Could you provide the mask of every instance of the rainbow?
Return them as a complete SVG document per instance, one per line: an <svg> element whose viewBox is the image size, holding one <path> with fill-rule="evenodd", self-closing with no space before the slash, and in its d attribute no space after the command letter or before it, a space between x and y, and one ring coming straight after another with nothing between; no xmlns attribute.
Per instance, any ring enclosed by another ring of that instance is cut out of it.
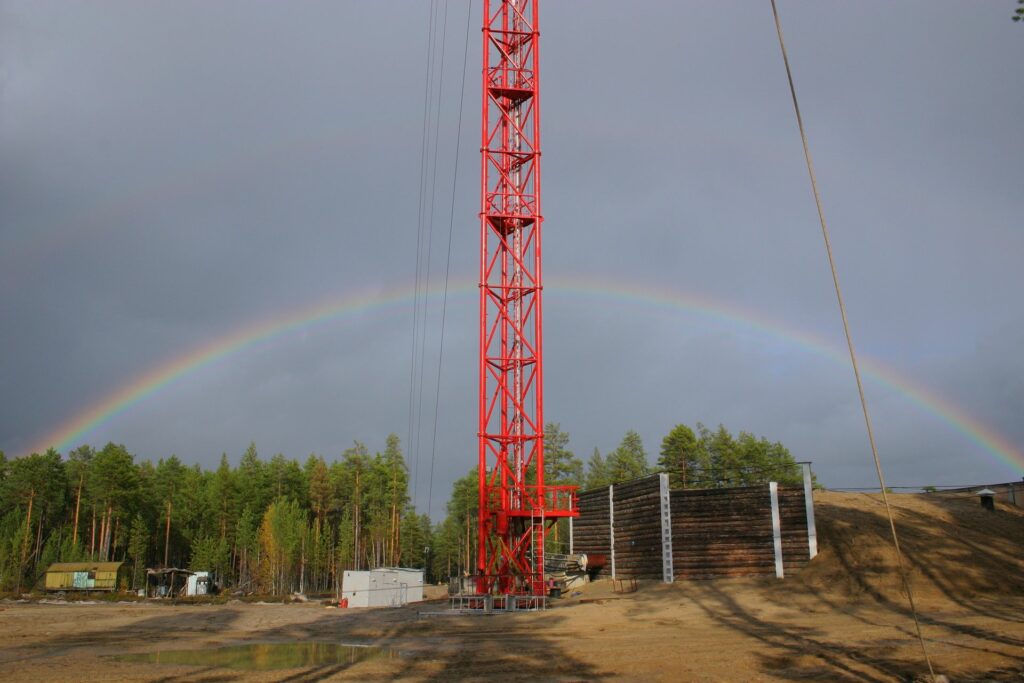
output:
<svg viewBox="0 0 1024 683"><path fill-rule="evenodd" d="M176 381L237 353L273 338L326 321L346 318L370 311L378 312L409 305L416 294L412 285L391 289L375 289L340 296L249 324L167 360L133 379L58 425L35 442L31 452L41 452L50 446L65 452L95 429ZM846 350L811 334L734 305L670 289L630 283L614 285L588 278L551 278L546 286L550 295L568 295L686 312L726 324L743 326L774 337L841 364L849 363ZM947 399L927 389L876 360L864 358L861 362L865 375L897 392L924 411L937 417L951 428L1015 469L1024 469L1024 454L1006 438ZM478 290L474 282L461 282L448 287L451 296L469 296Z"/></svg>

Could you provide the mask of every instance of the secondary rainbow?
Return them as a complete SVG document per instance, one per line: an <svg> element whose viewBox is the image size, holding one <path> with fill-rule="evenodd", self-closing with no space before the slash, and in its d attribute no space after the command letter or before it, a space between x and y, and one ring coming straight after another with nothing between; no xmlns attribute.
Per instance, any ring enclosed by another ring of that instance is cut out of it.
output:
<svg viewBox="0 0 1024 683"><path fill-rule="evenodd" d="M406 306L413 301L414 287L405 286L392 289L375 289L334 297L244 326L167 361L142 374L59 425L36 442L32 450L38 453L51 446L61 451L71 448L99 426L181 378L271 338L327 321ZM639 305L680 310L726 324L744 326L769 335L841 364L849 364L845 350L814 335L768 318L761 314L703 296L636 283L611 283L583 277L551 279L547 288L549 295L564 295L617 300L628 305ZM865 358L861 362L866 375L899 393L923 410L939 418L953 429L1015 469L1024 469L1024 454L1005 437L949 400L924 387L876 360ZM478 290L474 282L458 282L449 287L449 297L466 297Z"/></svg>

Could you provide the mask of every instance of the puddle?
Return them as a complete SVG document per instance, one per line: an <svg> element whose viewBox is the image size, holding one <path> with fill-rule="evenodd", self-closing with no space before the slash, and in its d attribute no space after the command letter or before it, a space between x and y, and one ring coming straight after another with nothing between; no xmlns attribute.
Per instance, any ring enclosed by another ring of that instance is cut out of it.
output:
<svg viewBox="0 0 1024 683"><path fill-rule="evenodd" d="M372 660L394 659L401 656L398 651L390 648L333 643L317 641L286 643L264 643L189 650L160 650L152 652L112 656L115 661L125 662L204 666L246 670L267 670L348 664Z"/></svg>

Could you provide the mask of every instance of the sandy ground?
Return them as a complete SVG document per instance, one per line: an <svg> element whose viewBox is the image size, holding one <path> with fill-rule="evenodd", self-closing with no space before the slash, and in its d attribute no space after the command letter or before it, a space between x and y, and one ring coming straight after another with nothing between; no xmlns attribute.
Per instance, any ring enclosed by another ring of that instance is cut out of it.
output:
<svg viewBox="0 0 1024 683"><path fill-rule="evenodd" d="M877 500L849 494L824 494L818 499L823 553L798 576L641 585L637 594L616 596L606 580L589 585L580 595L560 600L546 612L488 616L419 616L419 611L442 609L443 603L423 603L398 609L330 609L314 604L271 605L235 603L220 606L147 603L82 604L0 603L0 680L14 682L122 680L160 682L278 681L291 683L336 680L476 680L795 681L861 681L922 680L927 672L904 596L892 586ZM1024 517L1016 512L978 517L968 501L901 497L898 520L906 530L924 635L936 670L955 680L1024 681L1024 564ZM391 656L354 662L267 671L113 661L110 654L298 641L316 641L377 645L394 649Z"/></svg>

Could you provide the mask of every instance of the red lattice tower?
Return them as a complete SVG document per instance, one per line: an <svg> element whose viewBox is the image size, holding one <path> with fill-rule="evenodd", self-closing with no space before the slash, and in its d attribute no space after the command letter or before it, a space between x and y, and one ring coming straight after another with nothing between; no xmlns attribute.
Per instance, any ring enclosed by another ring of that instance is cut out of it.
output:
<svg viewBox="0 0 1024 683"><path fill-rule="evenodd" d="M478 591L483 593L543 595L544 539L548 529L560 518L576 516L575 487L544 485L542 323L540 130L538 0L484 0L482 94L481 197L479 481Z"/></svg>

